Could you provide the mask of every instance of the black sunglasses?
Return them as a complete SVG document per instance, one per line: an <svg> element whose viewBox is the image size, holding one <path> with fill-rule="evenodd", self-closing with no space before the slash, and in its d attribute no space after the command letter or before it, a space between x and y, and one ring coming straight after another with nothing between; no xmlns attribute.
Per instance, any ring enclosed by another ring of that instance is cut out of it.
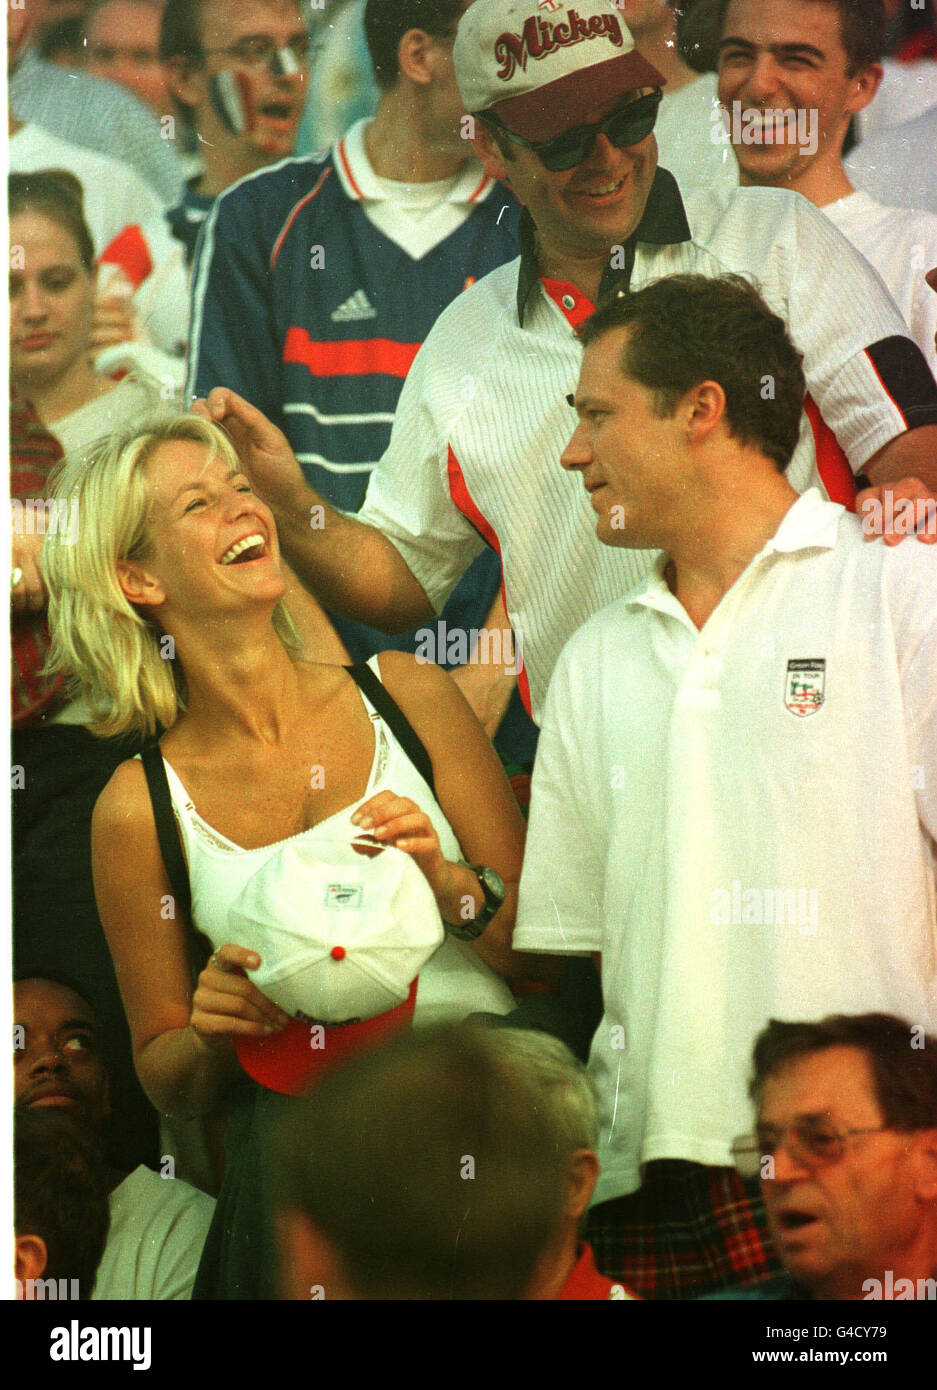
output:
<svg viewBox="0 0 937 1390"><path fill-rule="evenodd" d="M617 108L599 124L574 127L549 140L538 142L530 141L512 131L490 111L480 113L483 120L496 127L513 142L534 152L548 171L555 172L568 170L583 162L589 154L597 137L602 134L618 149L638 144L653 131L663 91L657 90Z"/></svg>

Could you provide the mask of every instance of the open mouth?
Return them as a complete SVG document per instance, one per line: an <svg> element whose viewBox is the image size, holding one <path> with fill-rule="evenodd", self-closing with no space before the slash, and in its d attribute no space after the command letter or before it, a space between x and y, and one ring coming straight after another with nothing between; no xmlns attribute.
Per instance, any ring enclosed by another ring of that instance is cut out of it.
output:
<svg viewBox="0 0 937 1390"><path fill-rule="evenodd" d="M220 564L225 565L244 564L262 558L266 555L266 545L265 538L259 533L255 533L243 538L230 547L221 559Z"/></svg>
<svg viewBox="0 0 937 1390"><path fill-rule="evenodd" d="M287 102L269 102L257 107L257 114L263 118L264 122L275 129L284 130L292 129L296 122L298 112L295 104Z"/></svg>
<svg viewBox="0 0 937 1390"><path fill-rule="evenodd" d="M776 1219L778 1227L785 1233L798 1232L813 1224L819 1219L815 1216L802 1211L792 1210L786 1210L778 1215Z"/></svg>
<svg viewBox="0 0 937 1390"><path fill-rule="evenodd" d="M599 202L615 198L622 190L627 180L627 174L616 180L608 180L601 184L597 183L593 186L576 190L578 196L586 198L594 202Z"/></svg>

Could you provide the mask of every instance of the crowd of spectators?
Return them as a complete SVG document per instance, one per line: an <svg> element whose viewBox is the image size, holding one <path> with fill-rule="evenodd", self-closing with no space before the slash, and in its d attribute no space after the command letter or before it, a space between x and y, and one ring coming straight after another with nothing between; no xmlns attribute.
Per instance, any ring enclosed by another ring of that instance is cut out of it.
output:
<svg viewBox="0 0 937 1390"><path fill-rule="evenodd" d="M15 1256L17 1297L138 1300L269 1299L755 1300L937 1298L937 9L876 0L26 0L8 11Z"/></svg>

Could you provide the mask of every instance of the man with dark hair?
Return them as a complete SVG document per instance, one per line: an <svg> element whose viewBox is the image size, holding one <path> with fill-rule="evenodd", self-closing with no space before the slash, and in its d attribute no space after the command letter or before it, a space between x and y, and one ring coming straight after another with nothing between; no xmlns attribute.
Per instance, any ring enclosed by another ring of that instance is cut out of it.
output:
<svg viewBox="0 0 937 1390"><path fill-rule="evenodd" d="M15 1271L17 1297L26 1300L50 1298L90 1299L109 1228L108 1179L106 1164L95 1137L52 1110L35 1108L18 1111L14 1131L14 1199Z"/></svg>
<svg viewBox="0 0 937 1390"><path fill-rule="evenodd" d="M331 505L353 513L363 498L371 471L386 447L403 379L436 318L467 286L516 254L517 205L475 159L461 128L462 105L452 66L456 23L468 0L367 0L364 25L381 74L382 94L374 120L360 120L326 154L297 159L248 178L220 198L206 224L194 272L189 389L202 396L218 385L231 388L283 428L305 476ZM499 653L510 632L502 604L498 556L479 556L434 628L392 638L354 622L337 621L338 632L355 661L389 646L426 654L425 633L430 633L437 662L458 667L457 679L491 736L495 735L516 686L509 662L469 661L469 636L495 628ZM507 757L518 763L532 762L534 737L516 696L500 743ZM301 519L304 530L321 525L322 506L317 503ZM446 632L461 638L464 654L449 659ZM416 623L399 624L398 635Z"/></svg>
<svg viewBox="0 0 937 1390"><path fill-rule="evenodd" d="M142 1164L129 1174L108 1168L105 1187L110 1213L110 1231L99 1266L93 1296L97 1299L189 1299L215 1201L166 1171L165 1160L160 1176ZM78 984L52 972L34 973L20 970L14 988L14 1097L16 1113L53 1110L83 1133L97 1137L108 1110L108 1083L100 1052L95 1013ZM89 1286L83 1297L93 1297Z"/></svg>
<svg viewBox="0 0 937 1390"><path fill-rule="evenodd" d="M858 520L811 488L799 497L784 470L797 444L803 385L802 365L781 321L745 282L688 275L662 279L602 308L584 330L585 353L574 401L580 420L561 462L579 475L606 547L663 551L645 582L587 622L568 643L553 674L540 736L514 944L520 952L600 953L605 1013L593 1039L590 1066L600 1088L601 1172L587 1232L602 1271L622 1278L644 1295L674 1297L764 1277L774 1263L755 1186L745 1187L731 1167L731 1140L745 1122L747 1069L754 1037L770 1016L868 1005L937 1024L937 974L933 962L937 785L923 772L937 760L937 620L933 607L933 552L922 545L867 546Z"/></svg>
<svg viewBox="0 0 937 1390"><path fill-rule="evenodd" d="M91 0L82 19L81 63L88 74L116 83L132 93L161 117L170 111L166 77L159 60L159 33L163 0Z"/></svg>
<svg viewBox="0 0 937 1390"><path fill-rule="evenodd" d="M187 264L192 262L198 233L217 196L241 178L291 154L303 106L309 39L297 0L166 0L160 31L159 53L171 92L190 128L198 151L199 168L188 180L182 200L167 213L173 233L185 246Z"/></svg>
<svg viewBox="0 0 937 1390"><path fill-rule="evenodd" d="M759 1299L937 1299L937 1036L890 1014L833 1015L818 1022L769 1022L755 1042L752 1093L758 1113L756 1134L740 1137L733 1147L739 1171L759 1178L773 1236L787 1274L744 1291L730 1291L715 1297Z"/></svg>
<svg viewBox="0 0 937 1390"><path fill-rule="evenodd" d="M937 261L937 215L881 205L851 184L843 165L843 149L852 119L872 101L883 77L881 60L885 18L882 0L724 0L718 59L718 89L742 186L787 188L808 198L877 270L888 287L933 372L937 373L934 335L937 324L937 303L925 284L924 271Z"/></svg>
<svg viewBox="0 0 937 1390"><path fill-rule="evenodd" d="M282 1286L286 1297L296 1299L523 1299L545 1250L556 1240L563 1219L565 1164L557 1158L555 1127L546 1116L537 1085L505 1057L497 1039L482 1028L464 1027L419 1029L331 1073L308 1098L283 1117L272 1152Z"/></svg>

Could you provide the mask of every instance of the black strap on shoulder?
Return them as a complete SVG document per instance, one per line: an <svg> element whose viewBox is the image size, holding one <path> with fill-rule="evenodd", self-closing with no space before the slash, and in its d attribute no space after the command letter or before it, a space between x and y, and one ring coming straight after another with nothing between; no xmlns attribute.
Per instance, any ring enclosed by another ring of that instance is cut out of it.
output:
<svg viewBox="0 0 937 1390"><path fill-rule="evenodd" d="M427 783L434 796L436 795L432 763L424 746L409 721L370 667L364 662L346 668L359 687L389 727L414 766Z"/></svg>
<svg viewBox="0 0 937 1390"><path fill-rule="evenodd" d="M188 873L181 847L178 829L173 812L170 789L159 744L155 743L147 747L140 755L148 786L161 853L176 903L187 920L191 922L191 893Z"/></svg>

